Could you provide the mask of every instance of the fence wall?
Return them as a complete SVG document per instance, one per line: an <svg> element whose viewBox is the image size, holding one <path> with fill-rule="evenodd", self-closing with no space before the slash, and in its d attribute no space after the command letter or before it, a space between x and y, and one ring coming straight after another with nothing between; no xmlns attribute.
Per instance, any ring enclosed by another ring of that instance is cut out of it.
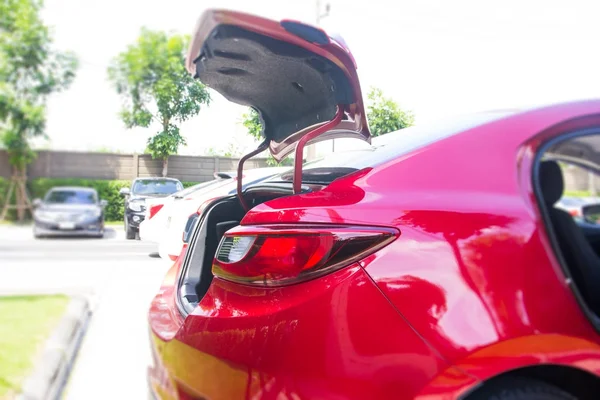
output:
<svg viewBox="0 0 600 400"><path fill-rule="evenodd" d="M39 151L35 161L29 166L28 173L29 178L37 178L41 177L56 178L112 179L129 180L140 177L160 176L162 171L162 161L153 159L148 155L99 153L55 151ZM169 157L168 168L168 175L182 181L199 182L211 180L215 172L235 171L239 159L219 157L189 156L177 156ZM600 177L592 176L586 170L573 166L569 166L563 169L566 189L574 191L583 191L595 189L600 193ZM0 176L6 178L11 176L11 169L6 152L0 149ZM246 162L245 169L257 168L266 166L266 159L251 159Z"/></svg>
<svg viewBox="0 0 600 400"><path fill-rule="evenodd" d="M162 171L162 160L154 160L148 155L52 151L39 151L35 160L28 168L28 178L74 178L120 180L129 180L140 177L160 176ZM170 156L168 163L168 176L176 178L182 181L201 182L213 179L214 172L234 171L237 167L238 159L219 157L187 156ZM11 176L11 170L6 152L0 149L0 176L6 178ZM245 164L245 169L263 167L267 165L265 159L250 159Z"/></svg>

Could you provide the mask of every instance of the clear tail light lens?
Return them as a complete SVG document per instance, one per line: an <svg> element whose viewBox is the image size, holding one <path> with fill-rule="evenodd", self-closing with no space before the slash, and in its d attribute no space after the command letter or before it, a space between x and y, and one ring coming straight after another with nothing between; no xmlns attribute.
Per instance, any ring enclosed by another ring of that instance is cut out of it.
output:
<svg viewBox="0 0 600 400"><path fill-rule="evenodd" d="M381 228L337 226L306 226L289 227L273 226L245 227L239 226L228 231L222 239L213 262L213 274L218 277L240 283L265 286L278 286L302 282L332 272L359 260L383 247L395 239L400 234L397 230L389 228Z"/></svg>

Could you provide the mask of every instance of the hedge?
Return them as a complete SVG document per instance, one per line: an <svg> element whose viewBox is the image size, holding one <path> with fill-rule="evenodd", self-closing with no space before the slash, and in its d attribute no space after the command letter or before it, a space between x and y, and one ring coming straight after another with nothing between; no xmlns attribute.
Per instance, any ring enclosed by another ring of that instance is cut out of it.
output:
<svg viewBox="0 0 600 400"><path fill-rule="evenodd" d="M105 217L106 221L122 221L124 209L124 198L119 195L120 188L129 187L132 181L127 180L99 180L81 179L75 178L71 179L67 178L37 178L29 181L27 187L32 200L36 198L42 198L50 188L57 186L76 186L91 187L96 189L100 198L107 201L108 203L105 209ZM4 203L8 188L9 180L5 178L0 178L0 213ZM184 187L188 187L197 184L196 182L182 182ZM16 213L12 210L8 215L8 219L15 219ZM14 194L12 200L14 203Z"/></svg>

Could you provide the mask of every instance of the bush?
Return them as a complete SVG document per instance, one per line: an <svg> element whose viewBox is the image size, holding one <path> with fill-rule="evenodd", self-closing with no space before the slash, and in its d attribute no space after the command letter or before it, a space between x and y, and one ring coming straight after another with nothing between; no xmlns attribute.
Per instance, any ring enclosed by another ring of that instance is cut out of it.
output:
<svg viewBox="0 0 600 400"><path fill-rule="evenodd" d="M124 217L124 198L119 195L120 188L129 187L132 181L127 180L97 180L73 178L37 178L29 181L27 185L31 200L44 197L48 190L56 186L79 186L95 188L97 191L100 199L106 200L108 203L105 209L105 221L122 221ZM8 189L9 179L0 177L0 213L2 209ZM11 209L6 219L14 220L16 216L16 211ZM185 188L197 184L197 182L181 182ZM12 200L14 205L14 194Z"/></svg>

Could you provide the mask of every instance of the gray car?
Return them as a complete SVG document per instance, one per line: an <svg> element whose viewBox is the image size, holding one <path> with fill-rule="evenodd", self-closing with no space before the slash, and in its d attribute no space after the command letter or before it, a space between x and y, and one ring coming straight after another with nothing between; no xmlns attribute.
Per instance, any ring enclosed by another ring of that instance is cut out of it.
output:
<svg viewBox="0 0 600 400"><path fill-rule="evenodd" d="M101 238L104 234L104 208L108 202L99 199L97 191L93 188L79 187L54 187L47 192L43 199L34 200L35 210L33 214L34 224L34 234L36 238L47 236L89 236Z"/></svg>

